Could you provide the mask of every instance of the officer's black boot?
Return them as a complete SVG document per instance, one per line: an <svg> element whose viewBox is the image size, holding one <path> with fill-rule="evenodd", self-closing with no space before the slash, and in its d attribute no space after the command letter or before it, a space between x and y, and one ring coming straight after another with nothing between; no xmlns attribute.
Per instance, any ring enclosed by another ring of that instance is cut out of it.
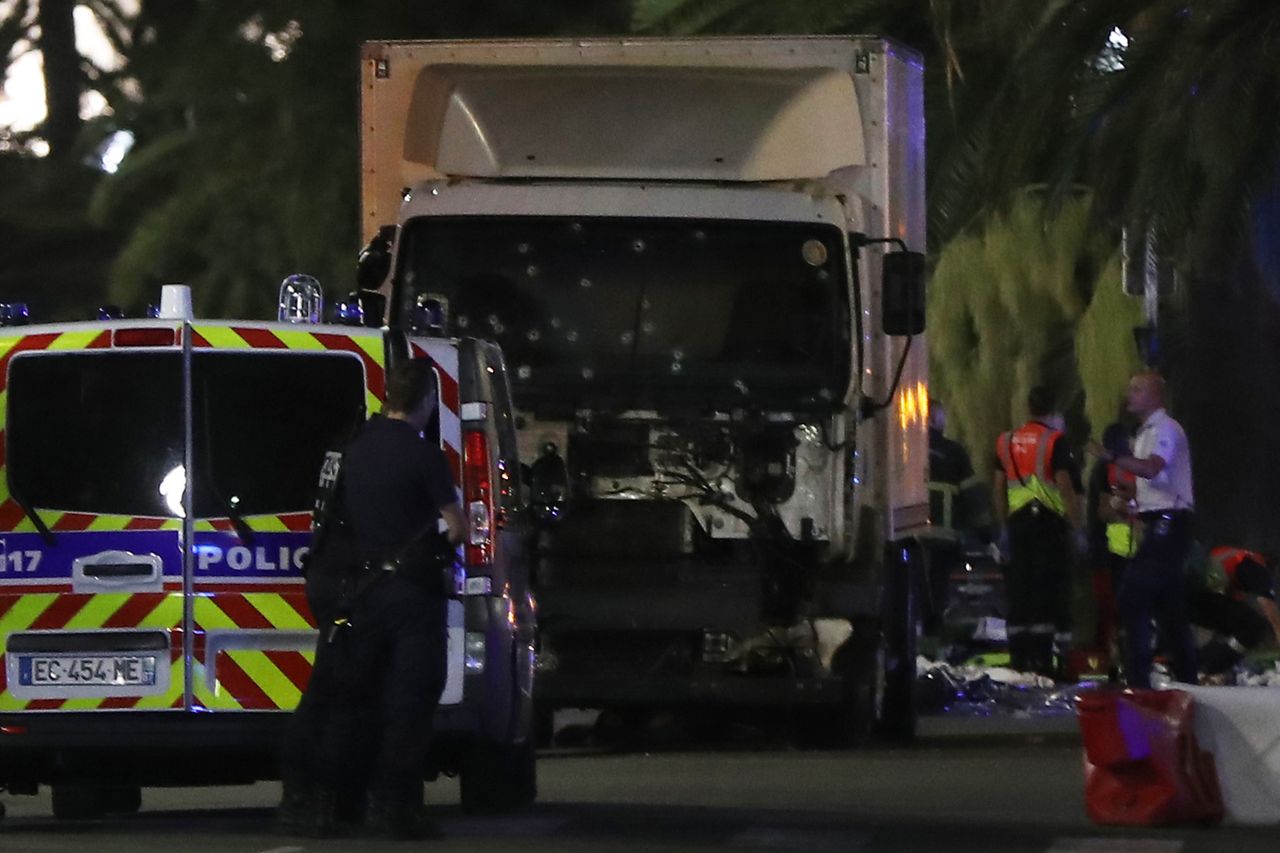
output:
<svg viewBox="0 0 1280 853"><path fill-rule="evenodd" d="M336 793L331 789L314 786L302 787L288 786L283 797L276 824L278 832L298 837L321 838L336 837L343 834L336 820Z"/></svg>
<svg viewBox="0 0 1280 853"><path fill-rule="evenodd" d="M370 834L398 840L430 840L444 838L443 833L438 824L431 818L422 802L421 788L418 784L416 792L400 790L375 792L370 795L365 824L367 830Z"/></svg>
<svg viewBox="0 0 1280 853"><path fill-rule="evenodd" d="M277 810L275 829L281 835L299 836L303 835L308 816L312 810L315 792L314 788L296 784L284 783L281 802Z"/></svg>

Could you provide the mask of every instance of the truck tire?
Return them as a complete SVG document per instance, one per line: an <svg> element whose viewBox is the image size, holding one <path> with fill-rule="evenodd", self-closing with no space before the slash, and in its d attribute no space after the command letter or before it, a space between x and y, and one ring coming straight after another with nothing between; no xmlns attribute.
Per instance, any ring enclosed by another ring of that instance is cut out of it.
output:
<svg viewBox="0 0 1280 853"><path fill-rule="evenodd" d="M536 798L537 791L536 772L536 749L531 739L519 744L476 743L465 753L459 773L461 804L464 812L475 814L493 814L509 812L531 804Z"/></svg>
<svg viewBox="0 0 1280 853"><path fill-rule="evenodd" d="M853 650L854 670L846 675L847 707L851 725L845 746L855 748L865 747L872 741L884 722L886 711L887 669L888 652L882 635L878 630L863 638L855 635Z"/></svg>
<svg viewBox="0 0 1280 853"><path fill-rule="evenodd" d="M795 718L794 741L803 748L830 749L864 748L875 738L883 719L886 679L885 666L887 654L877 619L855 627L855 633L836 652L832 662L832 674L841 678L841 698L837 706L826 705L807 710Z"/></svg>
<svg viewBox="0 0 1280 853"><path fill-rule="evenodd" d="M884 712L878 731L887 740L902 743L914 740L917 722L917 709L915 694L917 673L916 660L921 622L920 603L920 582L927 574L927 556L918 543L904 543L893 550L902 556L886 563L884 628L886 657L885 668Z"/></svg>
<svg viewBox="0 0 1280 853"><path fill-rule="evenodd" d="M103 817L106 812L105 790L102 786L79 784L54 784L51 789L52 810L55 819L68 821L97 819Z"/></svg>

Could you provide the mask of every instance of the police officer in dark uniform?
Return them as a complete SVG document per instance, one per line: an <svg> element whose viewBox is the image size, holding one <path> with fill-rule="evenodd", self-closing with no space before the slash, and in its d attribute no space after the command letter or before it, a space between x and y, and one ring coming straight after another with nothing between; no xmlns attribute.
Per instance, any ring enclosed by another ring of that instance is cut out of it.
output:
<svg viewBox="0 0 1280 853"><path fill-rule="evenodd" d="M930 605L925 620L926 630L932 632L940 628L949 599L949 587L953 574L964 564L967 550L990 541L990 517L988 496L984 486L975 473L968 453L962 444L945 436L946 412L939 400L929 398L928 405L929 478L927 485L930 509L930 525L920 537L929 553L929 583Z"/></svg>
<svg viewBox="0 0 1280 853"><path fill-rule="evenodd" d="M417 359L400 363L388 372L385 411L362 427L344 453L338 497L357 567L336 619L321 615L321 645L311 683L298 712L306 721L291 732L285 758L287 784L309 765L320 790L311 807L319 812L303 823L317 834L329 834L335 795L352 775L368 776L369 804L366 822L374 831L400 838L420 838L439 834L424 814L422 782L434 713L446 679L446 599L440 560L440 521L443 517L448 549L463 541L464 520L452 475L441 449L422 437L437 407L437 383L429 360ZM311 735L315 740L313 756L298 755Z"/></svg>

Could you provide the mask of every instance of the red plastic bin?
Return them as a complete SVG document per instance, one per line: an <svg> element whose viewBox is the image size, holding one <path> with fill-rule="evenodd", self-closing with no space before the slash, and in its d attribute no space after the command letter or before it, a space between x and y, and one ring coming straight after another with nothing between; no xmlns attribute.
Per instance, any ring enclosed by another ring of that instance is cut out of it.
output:
<svg viewBox="0 0 1280 853"><path fill-rule="evenodd" d="M1077 716L1084 744L1086 810L1091 820L1098 824L1151 825L1182 823L1213 823L1222 819L1224 811L1212 754L1200 750L1193 733L1193 697L1181 690L1088 691L1077 698Z"/></svg>

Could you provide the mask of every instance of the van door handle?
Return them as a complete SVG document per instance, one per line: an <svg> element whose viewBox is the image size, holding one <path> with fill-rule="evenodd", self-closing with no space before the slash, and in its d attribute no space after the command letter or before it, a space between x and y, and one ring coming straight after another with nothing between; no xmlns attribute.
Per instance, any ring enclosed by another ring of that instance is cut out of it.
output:
<svg viewBox="0 0 1280 853"><path fill-rule="evenodd" d="M163 561L158 555L149 553L140 555L129 552L112 550L77 558L72 562L72 584L74 592L157 592L163 590Z"/></svg>

